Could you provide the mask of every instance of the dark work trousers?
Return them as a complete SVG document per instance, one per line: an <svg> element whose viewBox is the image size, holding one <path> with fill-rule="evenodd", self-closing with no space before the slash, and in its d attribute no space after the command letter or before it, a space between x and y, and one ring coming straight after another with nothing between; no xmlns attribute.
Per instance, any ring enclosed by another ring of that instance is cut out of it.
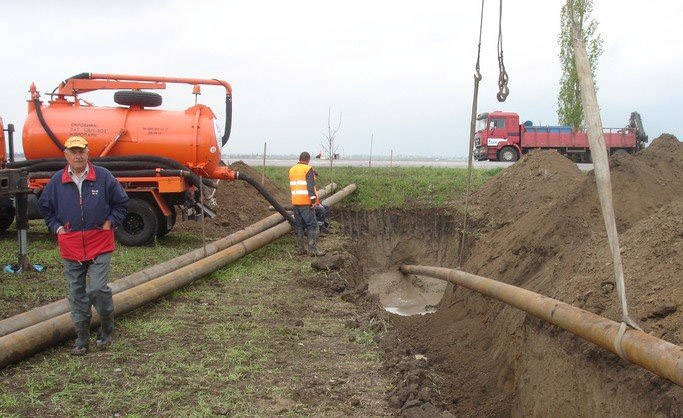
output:
<svg viewBox="0 0 683 418"><path fill-rule="evenodd" d="M71 309L71 316L74 323L89 320L91 316L91 306L94 306L100 317L107 317L113 314L114 310L112 291L108 284L108 278L112 253L108 252L97 256L94 260L84 262L62 259L67 283L67 294ZM89 274L90 281L85 280Z"/></svg>
<svg viewBox="0 0 683 418"><path fill-rule="evenodd" d="M329 208L329 206L322 204L320 205L315 207L315 213L319 226L323 225L324 226L328 226Z"/></svg>
<svg viewBox="0 0 683 418"><path fill-rule="evenodd" d="M295 229L303 230L307 232L317 232L318 228L318 225L316 217L315 212L310 205L293 205L293 211L294 217ZM308 234L309 238L312 235Z"/></svg>

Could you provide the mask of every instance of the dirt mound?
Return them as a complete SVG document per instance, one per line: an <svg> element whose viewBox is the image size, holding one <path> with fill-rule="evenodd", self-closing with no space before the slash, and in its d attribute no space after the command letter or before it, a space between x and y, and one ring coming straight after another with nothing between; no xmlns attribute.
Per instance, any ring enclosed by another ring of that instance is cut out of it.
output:
<svg viewBox="0 0 683 418"><path fill-rule="evenodd" d="M683 416L683 390L586 342L517 310L459 287L446 292L438 313L427 317L395 318L401 336L429 358L431 364L445 376L443 390L450 399L451 410L464 416ZM477 232L478 237L463 270L519 286L563 301L618 321L622 312L613 288L613 270L593 174L582 175L567 161L552 152L538 152L524 158L483 187L472 199L489 222ZM610 160L614 204L622 248L630 313L650 331L675 344L683 344L683 314L678 306L683 296L683 279L681 275L683 244L683 146L674 136L664 135L639 154L614 156Z"/></svg>
<svg viewBox="0 0 683 418"><path fill-rule="evenodd" d="M542 268L546 261L557 256L561 257L563 265L579 265L583 257L577 257L577 247L583 247L587 240L606 236L593 172L585 176L571 169L572 163L551 151L530 154L512 167L513 171L504 178L495 178L478 193L473 200L487 216L488 224L479 232L485 234L474 246L466 263L467 270L518 285L525 283ZM610 160L613 199L619 232L624 232L659 208L683 196L683 146L673 137L657 138L650 147L638 155L615 155ZM519 193L511 192L503 186L507 184L519 184Z"/></svg>
<svg viewBox="0 0 683 418"><path fill-rule="evenodd" d="M205 234L209 240L217 239L226 236L274 213L268 209L270 204L255 188L246 182L237 180L238 181L219 181L218 187L213 194L209 194L204 198L210 201L208 206L216 212L217 216L213 218L205 218ZM240 160L230 165L231 168L244 174L261 183L263 178L263 187L281 204L289 204L289 193L281 188L266 176L262 178L262 173L252 168ZM179 220L173 230L197 233L202 232L202 225L200 221L187 221L183 222Z"/></svg>
<svg viewBox="0 0 683 418"><path fill-rule="evenodd" d="M532 209L556 200L583 179L581 172L571 161L552 150L535 152L525 155L515 164L502 172L476 191L473 197L473 206L478 207L477 214L482 218L487 220L492 227L502 227Z"/></svg>

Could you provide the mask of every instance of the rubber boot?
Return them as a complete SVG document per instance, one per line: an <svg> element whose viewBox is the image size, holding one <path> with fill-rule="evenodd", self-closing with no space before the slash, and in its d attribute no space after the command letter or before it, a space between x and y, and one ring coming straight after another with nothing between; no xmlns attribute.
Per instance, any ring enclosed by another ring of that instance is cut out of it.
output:
<svg viewBox="0 0 683 418"><path fill-rule="evenodd" d="M304 229L298 229L296 230L297 238L297 245L298 245L296 254L299 255L306 255L307 253L305 245Z"/></svg>
<svg viewBox="0 0 683 418"><path fill-rule="evenodd" d="M113 319L113 315L109 315L111 316L101 318L100 330L99 328L97 339L95 344L97 349L106 349L111 343L113 338L114 326Z"/></svg>
<svg viewBox="0 0 683 418"><path fill-rule="evenodd" d="M318 236L321 237L327 236L329 231L324 227L324 223L322 222L318 222L318 229L319 231Z"/></svg>
<svg viewBox="0 0 683 418"><path fill-rule="evenodd" d="M308 252L310 256L321 256L325 255L325 252L323 251L318 250L316 245L316 241L318 234L317 228L316 230L310 231L309 229L309 235L308 240L309 248Z"/></svg>
<svg viewBox="0 0 683 418"><path fill-rule="evenodd" d="M331 232L328 225L324 224L319 228L320 230L320 236L325 236L331 234Z"/></svg>
<svg viewBox="0 0 683 418"><path fill-rule="evenodd" d="M77 355L79 356L84 355L88 352L89 346L89 337L90 319L74 323L76 329L77 337L74 346L71 351L71 355Z"/></svg>

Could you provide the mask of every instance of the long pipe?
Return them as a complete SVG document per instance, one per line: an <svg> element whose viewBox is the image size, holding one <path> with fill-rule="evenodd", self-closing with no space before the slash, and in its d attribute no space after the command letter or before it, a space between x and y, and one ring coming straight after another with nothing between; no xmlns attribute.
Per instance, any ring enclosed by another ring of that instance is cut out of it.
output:
<svg viewBox="0 0 683 418"><path fill-rule="evenodd" d="M671 381L679 386L683 386L683 348L635 329L627 329L621 337L619 343L620 324L616 322L557 300L520 288L483 277L457 270L438 267L411 265L402 265L399 270L406 274L413 274L427 276L465 287L508 304L564 329L658 375Z"/></svg>
<svg viewBox="0 0 683 418"><path fill-rule="evenodd" d="M196 279L211 273L244 256L264 246L291 231L291 225L286 222L282 222L277 225L226 249L181 268L159 277L114 295L115 315L119 316L145 305L190 283ZM69 312L1 337L0 338L0 368L21 360L45 348L58 343L74 334L73 326ZM331 206L350 194L356 189L356 184L351 184L327 199L325 203ZM93 318L92 325L97 325L99 318L96 314Z"/></svg>
<svg viewBox="0 0 683 418"><path fill-rule="evenodd" d="M205 257L216 253L255 235L276 225L284 220L281 214L277 213L267 217L260 221L232 234L187 253L137 272L110 283L113 294L116 294L166 274L195 262ZM67 299L63 299L41 306L5 319L0 320L0 337L68 312L70 308ZM337 187L334 182L319 191L321 197L328 196Z"/></svg>

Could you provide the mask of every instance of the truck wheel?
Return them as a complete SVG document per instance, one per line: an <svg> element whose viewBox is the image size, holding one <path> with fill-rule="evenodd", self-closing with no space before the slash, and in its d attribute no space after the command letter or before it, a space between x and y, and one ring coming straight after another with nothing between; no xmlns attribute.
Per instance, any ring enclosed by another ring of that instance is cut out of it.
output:
<svg viewBox="0 0 683 418"><path fill-rule="evenodd" d="M159 107L162 103L162 96L156 93L143 91L125 91L115 91L114 98L115 103L127 106L133 106L135 105L143 107Z"/></svg>
<svg viewBox="0 0 683 418"><path fill-rule="evenodd" d="M145 200L138 198L131 198L129 203L127 215L122 224L116 231L116 237L121 244L128 246L141 246L150 244L154 239L159 229L159 220L157 216L155 208Z"/></svg>
<svg viewBox="0 0 683 418"><path fill-rule="evenodd" d="M0 232L5 232L12 224L14 220L15 214L15 209L13 205L12 199L3 196L0 200Z"/></svg>
<svg viewBox="0 0 683 418"><path fill-rule="evenodd" d="M516 149L512 147L508 146L502 148L499 152L499 160L501 161L510 162L514 162L518 160L519 156L519 155Z"/></svg>
<svg viewBox="0 0 683 418"><path fill-rule="evenodd" d="M624 149L616 149L618 150L614 151L612 155L619 155L628 154L628 151Z"/></svg>

